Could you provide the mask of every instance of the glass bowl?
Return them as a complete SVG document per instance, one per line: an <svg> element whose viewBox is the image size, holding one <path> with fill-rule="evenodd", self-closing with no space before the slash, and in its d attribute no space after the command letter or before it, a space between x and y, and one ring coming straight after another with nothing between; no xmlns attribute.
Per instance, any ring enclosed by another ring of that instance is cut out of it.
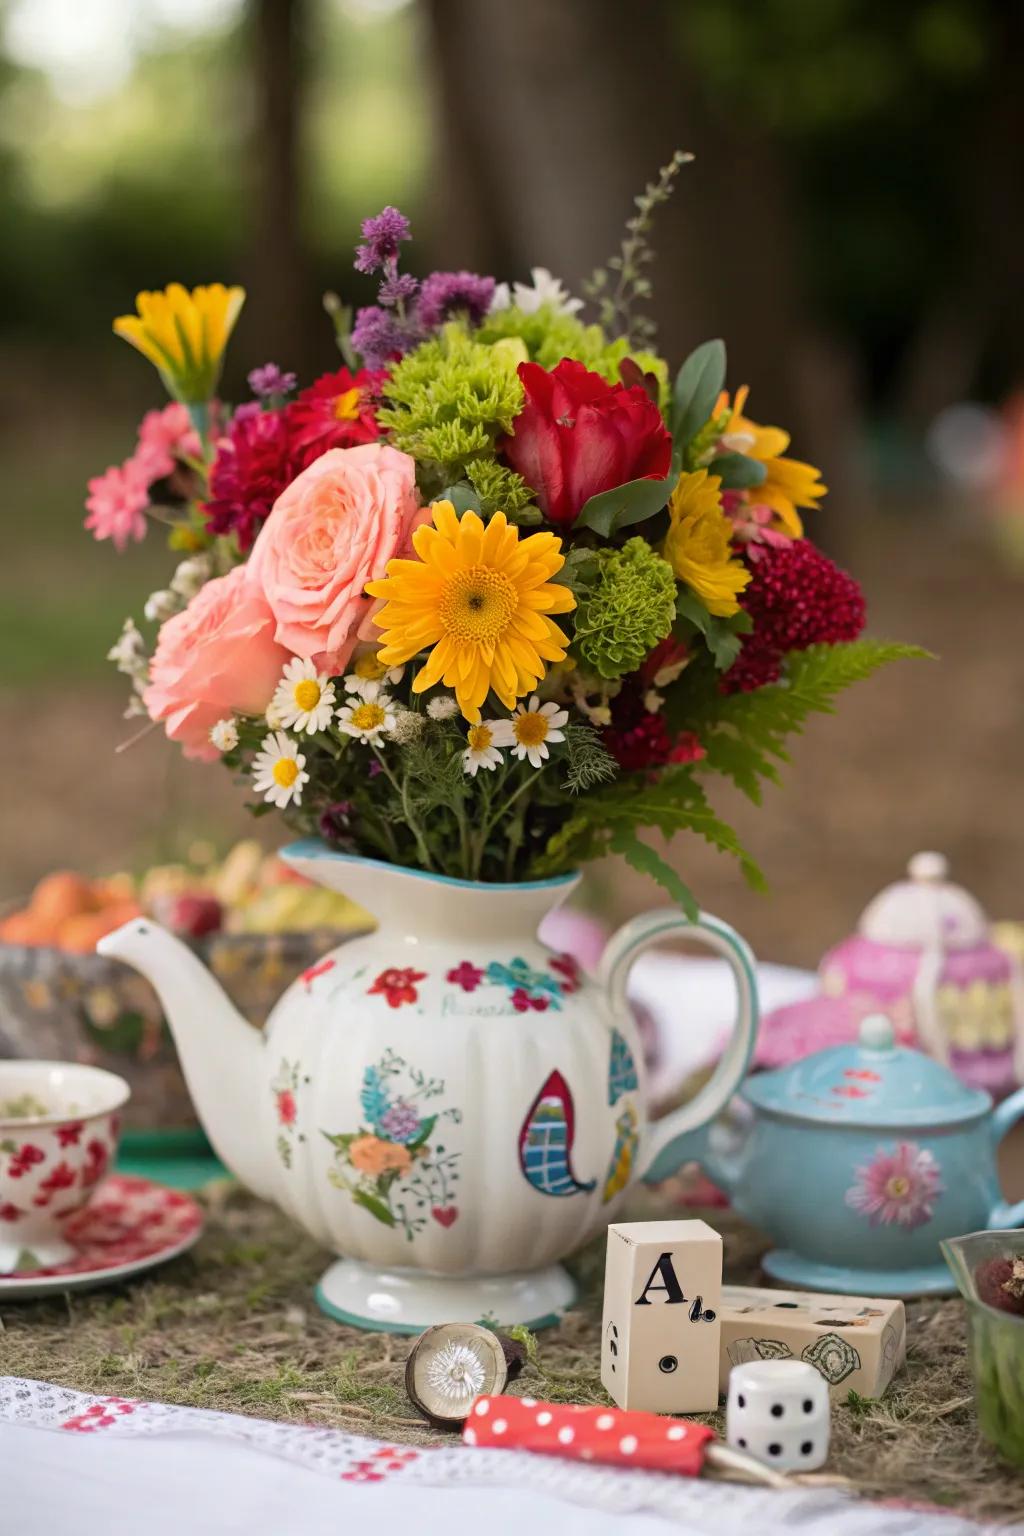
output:
<svg viewBox="0 0 1024 1536"><path fill-rule="evenodd" d="M999 1231L982 1231L942 1241L940 1245L946 1262L967 1304L971 1361L975 1384L978 1420L982 1435L1009 1461L1024 1467L1024 1318L990 1306L979 1298L974 1275L978 1266L986 1260L1024 1253L1024 1228Z"/></svg>

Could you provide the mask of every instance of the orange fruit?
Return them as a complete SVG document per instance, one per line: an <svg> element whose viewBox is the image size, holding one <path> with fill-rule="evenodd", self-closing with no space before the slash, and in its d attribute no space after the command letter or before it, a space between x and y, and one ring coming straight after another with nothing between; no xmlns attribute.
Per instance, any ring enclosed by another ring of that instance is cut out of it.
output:
<svg viewBox="0 0 1024 1536"><path fill-rule="evenodd" d="M64 950L77 953L93 953L99 939L131 919L142 915L141 910L135 902L122 902L115 905L110 905L98 912L76 914L66 919L57 929L57 945Z"/></svg>
<svg viewBox="0 0 1024 1536"><path fill-rule="evenodd" d="M43 878L36 886L29 904L29 911L45 925L56 927L69 917L94 910L96 904L91 883L83 877L71 871L57 871Z"/></svg>
<svg viewBox="0 0 1024 1536"><path fill-rule="evenodd" d="M0 923L0 941L14 945L45 946L53 942L53 930L39 921L29 910L13 912Z"/></svg>

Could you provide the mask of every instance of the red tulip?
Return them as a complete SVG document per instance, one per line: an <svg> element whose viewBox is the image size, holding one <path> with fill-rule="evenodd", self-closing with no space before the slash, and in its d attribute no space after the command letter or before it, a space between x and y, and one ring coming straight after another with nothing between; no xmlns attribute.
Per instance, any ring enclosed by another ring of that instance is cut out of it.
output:
<svg viewBox="0 0 1024 1536"><path fill-rule="evenodd" d="M535 363L522 363L517 370L527 396L510 434L498 445L505 458L535 492L539 506L551 523L572 525L588 498L639 478L662 479L670 473L672 442L659 410L640 386L610 385L575 360L563 359L550 373Z"/></svg>

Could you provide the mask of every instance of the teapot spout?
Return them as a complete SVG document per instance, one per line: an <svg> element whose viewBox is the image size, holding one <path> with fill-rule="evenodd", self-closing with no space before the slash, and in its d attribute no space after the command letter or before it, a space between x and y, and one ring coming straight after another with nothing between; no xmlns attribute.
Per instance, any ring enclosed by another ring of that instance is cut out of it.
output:
<svg viewBox="0 0 1024 1536"><path fill-rule="evenodd" d="M150 919L134 919L98 941L97 952L132 966L150 982L159 997L177 1047L185 1079L200 1121L221 1161L249 1188L262 1195L269 1170L253 1161L258 1158L259 1138L252 1137L252 1118L261 1090L262 1037L236 1010L220 985L187 945Z"/></svg>

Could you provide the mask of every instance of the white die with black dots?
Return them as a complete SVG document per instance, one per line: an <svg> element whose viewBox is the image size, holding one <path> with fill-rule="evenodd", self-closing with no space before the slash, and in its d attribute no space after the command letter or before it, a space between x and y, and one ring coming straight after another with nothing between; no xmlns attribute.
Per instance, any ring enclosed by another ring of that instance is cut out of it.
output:
<svg viewBox="0 0 1024 1536"><path fill-rule="evenodd" d="M830 1398L827 1384L812 1364L793 1359L755 1361L738 1365L730 1372L727 1405L727 1443L782 1471L810 1471L821 1467L827 1459L830 1433Z"/></svg>

